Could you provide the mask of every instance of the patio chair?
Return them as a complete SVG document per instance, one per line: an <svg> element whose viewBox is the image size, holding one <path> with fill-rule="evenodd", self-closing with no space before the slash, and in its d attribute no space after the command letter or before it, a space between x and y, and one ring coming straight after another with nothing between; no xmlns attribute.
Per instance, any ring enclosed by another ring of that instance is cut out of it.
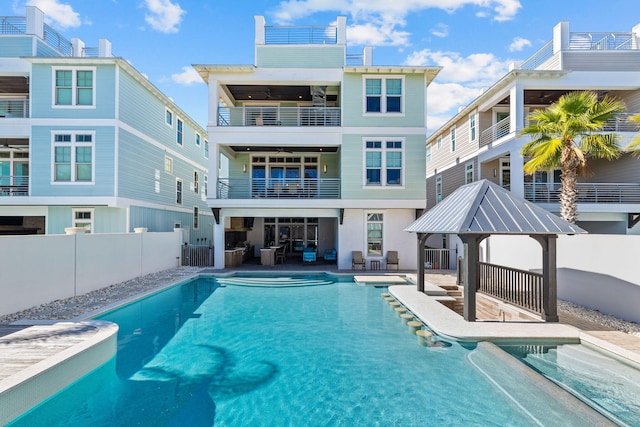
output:
<svg viewBox="0 0 640 427"><path fill-rule="evenodd" d="M303 263L310 262L308 263L314 262L315 264L316 260L316 252L314 248L312 247L305 247L303 253Z"/></svg>
<svg viewBox="0 0 640 427"><path fill-rule="evenodd" d="M337 252L335 248L331 248L333 249L329 249L325 250L323 258L325 262L336 262L337 264Z"/></svg>
<svg viewBox="0 0 640 427"><path fill-rule="evenodd" d="M399 263L398 252L396 251L387 251L386 269L388 270L390 266L396 265L395 266L396 270L400 269L399 268Z"/></svg>
<svg viewBox="0 0 640 427"><path fill-rule="evenodd" d="M355 270L357 265L361 266L361 269L364 270L366 269L366 259L362 256L362 251L352 251L352 269Z"/></svg>

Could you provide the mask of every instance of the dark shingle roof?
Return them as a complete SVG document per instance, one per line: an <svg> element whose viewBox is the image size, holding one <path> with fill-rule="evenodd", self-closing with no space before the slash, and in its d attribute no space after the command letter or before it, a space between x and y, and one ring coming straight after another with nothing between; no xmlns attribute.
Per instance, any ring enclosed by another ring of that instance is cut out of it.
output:
<svg viewBox="0 0 640 427"><path fill-rule="evenodd" d="M481 180L459 188L411 224L405 231L418 233L469 234L574 234L586 233L586 231L573 224L487 180Z"/></svg>

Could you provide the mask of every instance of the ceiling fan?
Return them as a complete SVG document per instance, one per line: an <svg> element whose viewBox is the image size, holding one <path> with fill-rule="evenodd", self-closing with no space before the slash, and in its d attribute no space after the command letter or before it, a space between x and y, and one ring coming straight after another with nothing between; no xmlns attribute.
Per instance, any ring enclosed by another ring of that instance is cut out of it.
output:
<svg viewBox="0 0 640 427"><path fill-rule="evenodd" d="M294 152L281 147L278 148L276 148L276 152L279 154L284 153L288 153L292 154Z"/></svg>

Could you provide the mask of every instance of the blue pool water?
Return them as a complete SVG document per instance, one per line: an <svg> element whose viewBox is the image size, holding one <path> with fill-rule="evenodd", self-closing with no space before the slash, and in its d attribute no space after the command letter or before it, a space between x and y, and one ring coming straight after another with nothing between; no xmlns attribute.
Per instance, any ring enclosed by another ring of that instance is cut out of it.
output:
<svg viewBox="0 0 640 427"><path fill-rule="evenodd" d="M380 295L385 289L358 286L350 280L325 283L326 277L308 277L316 286L238 286L243 283L219 283L214 278L199 278L106 314L100 318L119 323L118 352L115 358L14 422L15 426L275 426L390 426L471 425L496 426L583 425L581 419L570 411L554 407L554 402L538 402L525 392L521 397L508 393L525 380L512 377L479 346L466 346L453 342L446 346L422 347ZM513 382L510 388L500 381Z"/></svg>

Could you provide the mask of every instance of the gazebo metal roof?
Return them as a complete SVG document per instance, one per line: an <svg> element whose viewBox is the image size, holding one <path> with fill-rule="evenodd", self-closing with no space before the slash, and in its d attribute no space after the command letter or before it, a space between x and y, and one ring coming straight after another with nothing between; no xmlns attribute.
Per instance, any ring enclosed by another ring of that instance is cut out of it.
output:
<svg viewBox="0 0 640 427"><path fill-rule="evenodd" d="M404 230L408 232L435 234L433 233L466 235L464 234L511 234L522 235L579 234L587 232L574 224L570 223L542 208L485 179L460 187Z"/></svg>

